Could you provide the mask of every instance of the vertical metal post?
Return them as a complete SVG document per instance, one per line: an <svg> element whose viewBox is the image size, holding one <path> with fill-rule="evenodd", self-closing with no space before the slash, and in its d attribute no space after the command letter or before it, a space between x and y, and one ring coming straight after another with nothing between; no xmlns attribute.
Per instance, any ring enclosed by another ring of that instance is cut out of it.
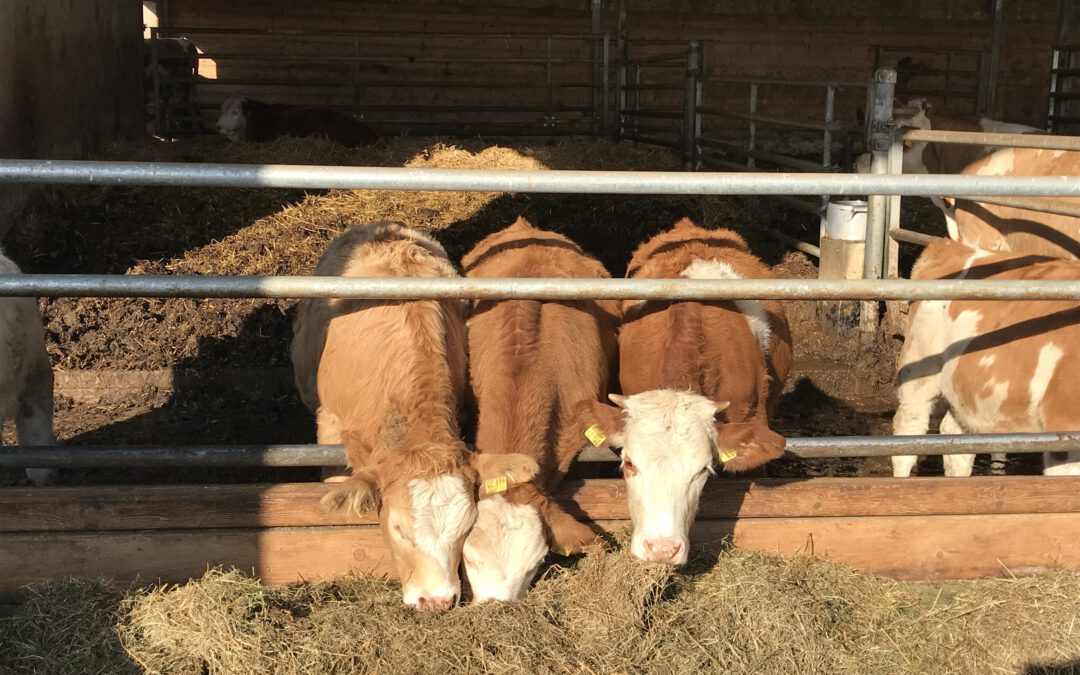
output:
<svg viewBox="0 0 1080 675"><path fill-rule="evenodd" d="M634 135L637 135L639 131L638 127L640 118L639 114L641 107L640 99L641 91L640 87L641 81L641 71L640 64L633 64L634 72L634 88L633 92L634 104L634 114L632 117L632 130Z"/></svg>
<svg viewBox="0 0 1080 675"><path fill-rule="evenodd" d="M695 120L697 116L697 83L699 72L699 46L697 41L691 41L688 45L686 60L684 91L684 108L681 143L683 166L684 170L693 170L696 166L696 154Z"/></svg>
<svg viewBox="0 0 1080 675"><path fill-rule="evenodd" d="M748 136L748 150L752 151L756 149L756 123L753 118L757 111L758 95L758 84L751 81L749 95L749 113L752 117L749 121ZM755 168L755 159L749 155L747 157L747 164L748 168Z"/></svg>
<svg viewBox="0 0 1080 675"><path fill-rule="evenodd" d="M1052 51L1052 58L1050 88L1048 102L1047 131L1054 134L1056 125L1054 118L1056 114L1057 107L1057 103L1056 99L1058 94L1060 85L1057 70L1059 69L1061 61L1061 50L1055 47Z"/></svg>
<svg viewBox="0 0 1080 675"><path fill-rule="evenodd" d="M988 69L988 77L986 101L987 105L987 113L992 115L996 114L996 103L997 83L999 75L1002 40L1004 5L1004 0L993 0L990 59Z"/></svg>
<svg viewBox="0 0 1080 675"><path fill-rule="evenodd" d="M552 39L549 35L546 39L545 73L546 93L545 126L549 124L553 121L553 111L552 60ZM591 88L592 96L592 110L595 111L595 82Z"/></svg>
<svg viewBox="0 0 1080 675"><path fill-rule="evenodd" d="M836 87L830 84L826 88L826 97L824 119L826 128L823 134L823 167L830 167L832 163L832 132L829 126L834 121L835 109L835 99Z"/></svg>
<svg viewBox="0 0 1080 675"><path fill-rule="evenodd" d="M702 134L702 123L703 117L700 111L703 104L705 77L706 73L704 45L699 43L698 53L699 61L698 75L696 79L695 108L695 113L694 126L695 160L697 163L700 146L699 141Z"/></svg>
<svg viewBox="0 0 1080 675"><path fill-rule="evenodd" d="M600 116L601 112L600 99L598 88L602 78L600 74L600 47L599 38L601 30L601 0L591 0L591 14L590 63L590 109L592 113L592 122L591 126L594 133L598 130L601 121ZM549 41L549 53L550 51L550 39Z"/></svg>
<svg viewBox="0 0 1080 675"><path fill-rule="evenodd" d="M360 40L359 36L353 36L353 66L352 70L353 78L353 105L354 109L359 110L361 106L360 83Z"/></svg>
<svg viewBox="0 0 1080 675"><path fill-rule="evenodd" d="M163 103L161 93L160 66L159 58L160 54L158 36L158 27L151 27L151 53L152 85L153 93L152 98L154 105L154 128L155 134L160 136L164 134L164 118Z"/></svg>
<svg viewBox="0 0 1080 675"><path fill-rule="evenodd" d="M876 70L872 86L872 105L868 113L870 121L870 131L867 141L872 156L871 174L884 174L888 172L888 154L893 141L892 116L897 72L889 67ZM880 195L868 195L867 227L863 277L867 279L881 279L883 274L887 234L887 197ZM877 302L864 302L861 314L860 325L864 331L876 331L878 324Z"/></svg>
<svg viewBox="0 0 1080 675"><path fill-rule="evenodd" d="M618 54L618 64L616 78L616 85L615 142L619 141L625 132L626 121L625 116L627 101L627 72L629 57L629 46L621 32L617 36L618 44L617 48Z"/></svg>
<svg viewBox="0 0 1080 675"><path fill-rule="evenodd" d="M954 52L950 50L946 52L946 65L944 93L944 104L946 108L949 108L951 103L950 98L952 83L952 78L953 58Z"/></svg>
<svg viewBox="0 0 1080 675"><path fill-rule="evenodd" d="M605 33L602 39L602 81L601 88L602 100L600 124L600 134L606 136L609 132L610 117L609 114L609 107L610 45L609 34Z"/></svg>

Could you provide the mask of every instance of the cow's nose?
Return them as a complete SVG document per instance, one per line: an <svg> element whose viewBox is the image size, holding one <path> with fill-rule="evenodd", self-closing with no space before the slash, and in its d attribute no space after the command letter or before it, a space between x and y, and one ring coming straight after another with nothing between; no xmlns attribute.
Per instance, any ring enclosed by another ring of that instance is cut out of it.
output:
<svg viewBox="0 0 1080 675"><path fill-rule="evenodd" d="M683 547L682 543L670 538L659 538L661 539L644 540L644 547L646 554L646 559L650 562L669 564L676 564L680 553Z"/></svg>
<svg viewBox="0 0 1080 675"><path fill-rule="evenodd" d="M448 610L452 608L456 603L457 599L456 595L446 595L424 594L419 597L417 604L418 608L423 611Z"/></svg>

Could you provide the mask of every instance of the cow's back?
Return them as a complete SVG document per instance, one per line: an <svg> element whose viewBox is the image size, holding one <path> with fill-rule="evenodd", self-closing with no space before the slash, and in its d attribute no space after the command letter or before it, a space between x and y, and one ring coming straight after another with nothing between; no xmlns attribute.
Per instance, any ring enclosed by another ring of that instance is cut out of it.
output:
<svg viewBox="0 0 1080 675"><path fill-rule="evenodd" d="M471 385L480 408L476 447L483 452L523 452L534 456L542 466L541 486L550 487L565 473L582 443L574 406L578 401L602 398L607 392L608 370L615 353L618 301L571 301L502 300L476 302L469 325ZM557 233L534 229L522 220L484 240L463 259L466 276L482 278L606 278L610 276L599 262L583 253L577 245Z"/></svg>
<svg viewBox="0 0 1080 675"><path fill-rule="evenodd" d="M341 427L370 448L392 441L400 441L413 431L412 422L425 415L440 418L448 411L452 418L464 389L466 371L463 304L455 300L429 301L394 301L335 299L311 299L301 301L294 330L293 359L298 388L309 407L329 411L340 421ZM315 276L391 277L452 277L457 275L441 246L427 237L392 222L352 228L332 242L314 272Z"/></svg>
<svg viewBox="0 0 1080 675"><path fill-rule="evenodd" d="M757 416L776 406L791 367L792 349L790 330L781 304L777 301L742 301L696 302L626 301L623 307L624 324L620 332L620 380L624 393L631 394L661 388L692 389L717 400L732 401L727 413L729 421L739 421L743 415ZM774 278L770 269L750 252L744 241L733 231L703 229L682 220L673 230L653 238L634 253L627 274L635 278ZM769 335L767 352L747 319L750 314L764 314ZM709 263L720 263L716 274L709 274ZM761 388L760 371L765 370L767 387Z"/></svg>
<svg viewBox="0 0 1080 675"><path fill-rule="evenodd" d="M957 199L955 217L961 242L985 249L1076 259L1080 257L1080 218ZM1024 148L1004 148L981 159L964 169L964 175L993 176L1080 176L1080 152L1059 151ZM1080 206L1080 198L1060 198L1063 203Z"/></svg>
<svg viewBox="0 0 1080 675"><path fill-rule="evenodd" d="M1031 301L953 300L912 303L907 340L932 344L930 351L942 358L942 391L962 429L970 433L1004 433L1050 431L1072 431L1080 420L1072 405L1080 394L1080 331L1080 301ZM1080 279L1080 262L1021 254L980 250L955 242L938 242L926 248L913 270L912 279L988 279L1006 281Z"/></svg>

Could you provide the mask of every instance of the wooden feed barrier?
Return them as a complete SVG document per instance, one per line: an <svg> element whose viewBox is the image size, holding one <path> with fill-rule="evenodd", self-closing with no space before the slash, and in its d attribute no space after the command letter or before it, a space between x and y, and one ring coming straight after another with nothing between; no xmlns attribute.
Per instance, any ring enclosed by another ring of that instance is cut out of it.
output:
<svg viewBox="0 0 1080 675"><path fill-rule="evenodd" d="M123 582L132 580L176 582L199 576L209 567L222 565L253 573L270 585L329 579L352 572L391 575L391 564L373 513L360 520L353 515L327 516L317 503L328 487L319 483L296 484L105 486L0 489L0 594L11 595L27 584L70 577L103 577ZM1080 477L1017 476L957 478L849 478L712 480L705 490L692 536L693 545L718 550L729 537L736 547L786 554L809 554L848 564L862 571L903 580L957 579L1004 576L1048 569L1080 569ZM558 493L560 503L607 533L629 525L625 491L622 480L596 479L565 482Z"/></svg>

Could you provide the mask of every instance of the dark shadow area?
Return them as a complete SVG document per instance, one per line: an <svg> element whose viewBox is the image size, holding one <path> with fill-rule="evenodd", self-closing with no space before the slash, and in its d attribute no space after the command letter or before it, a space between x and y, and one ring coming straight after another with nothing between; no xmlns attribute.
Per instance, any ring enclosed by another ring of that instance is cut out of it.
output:
<svg viewBox="0 0 1080 675"><path fill-rule="evenodd" d="M1022 672L1022 675L1080 675L1080 661L1075 662L1054 664L1033 664L1026 666Z"/></svg>

